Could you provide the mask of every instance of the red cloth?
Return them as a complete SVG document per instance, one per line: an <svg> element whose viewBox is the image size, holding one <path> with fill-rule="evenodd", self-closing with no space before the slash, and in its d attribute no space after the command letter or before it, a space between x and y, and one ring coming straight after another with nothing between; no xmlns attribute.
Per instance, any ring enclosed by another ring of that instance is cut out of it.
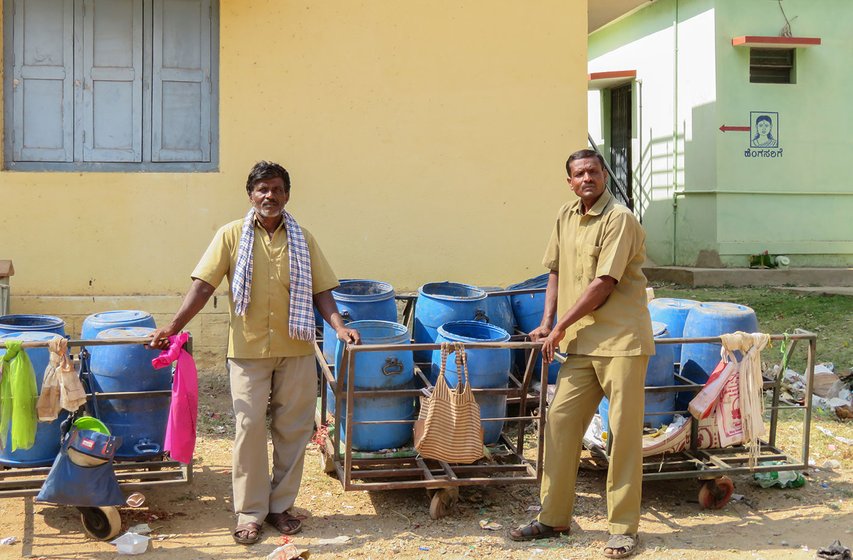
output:
<svg viewBox="0 0 853 560"><path fill-rule="evenodd" d="M169 338L170 346L152 361L153 368L158 369L169 366L173 362L177 361L174 374L169 417L166 431L164 449L169 452L172 459L186 464L190 462L193 455L197 431L198 399L198 389L197 368L191 355L183 348L189 337L189 333L183 332Z"/></svg>

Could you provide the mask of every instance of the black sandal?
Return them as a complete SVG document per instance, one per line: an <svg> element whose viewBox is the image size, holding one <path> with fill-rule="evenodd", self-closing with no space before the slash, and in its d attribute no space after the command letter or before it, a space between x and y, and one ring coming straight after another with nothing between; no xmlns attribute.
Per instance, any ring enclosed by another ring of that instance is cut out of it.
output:
<svg viewBox="0 0 853 560"><path fill-rule="evenodd" d="M256 543L260 540L261 525L255 522L250 522L243 524L238 524L232 534L235 542L244 545L251 545Z"/></svg>
<svg viewBox="0 0 853 560"><path fill-rule="evenodd" d="M510 530L509 537L515 541L525 541L558 537L563 534L569 534L571 528L558 528L549 526L542 523L537 520L534 520L526 525Z"/></svg>

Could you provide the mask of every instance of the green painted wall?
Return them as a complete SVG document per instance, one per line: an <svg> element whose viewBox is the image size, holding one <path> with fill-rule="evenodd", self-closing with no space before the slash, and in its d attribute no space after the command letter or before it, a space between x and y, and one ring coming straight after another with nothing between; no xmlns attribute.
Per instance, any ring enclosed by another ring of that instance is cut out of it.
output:
<svg viewBox="0 0 853 560"><path fill-rule="evenodd" d="M783 4L794 36L821 37L822 45L796 50L796 84L753 84L749 82L749 48L731 46L733 37L744 35L779 36L785 21L777 2L730 0L662 0L589 36L589 71L637 70L634 169L644 192L643 221L647 231L649 256L658 264L746 266L748 255L766 250L771 253L789 255L792 266L853 266L853 229L849 224L853 209L853 179L843 166L853 152L853 112L847 108L849 92L853 90L853 73L846 71L853 56L853 36L848 29L853 17L853 2L842 0L785 0ZM721 132L720 125L750 126L752 112L773 113L782 157L745 157L752 132ZM591 130L606 129L608 123L590 123ZM590 102L607 99L590 95Z"/></svg>

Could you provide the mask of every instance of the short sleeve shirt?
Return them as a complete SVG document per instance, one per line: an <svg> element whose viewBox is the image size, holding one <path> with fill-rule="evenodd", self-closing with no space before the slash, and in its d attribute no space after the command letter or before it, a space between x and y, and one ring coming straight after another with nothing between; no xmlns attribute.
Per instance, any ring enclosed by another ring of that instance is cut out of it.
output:
<svg viewBox="0 0 853 560"><path fill-rule="evenodd" d="M287 234L283 223L276 229L271 238L256 219L255 224L253 252L253 269L250 302L244 316L235 314L233 298L229 295L230 325L227 357L232 358L256 358L289 357L309 355L313 353L313 344L289 337L290 272ZM230 286L236 263L243 222L241 218L219 229L191 276L217 287L226 276ZM311 258L312 292L316 294L336 287L339 283L313 236L306 229L302 228Z"/></svg>
<svg viewBox="0 0 853 560"><path fill-rule="evenodd" d="M568 203L560 209L543 261L544 266L559 273L557 311L561 317L574 305L593 279L608 275L617 281L615 288L604 304L569 327L561 344L562 351L574 354L601 356L654 355L654 344L650 315L647 308L646 279L641 268L645 260L644 231L636 218L628 208L616 202L611 194L605 191L588 212L583 214L581 200Z"/></svg>

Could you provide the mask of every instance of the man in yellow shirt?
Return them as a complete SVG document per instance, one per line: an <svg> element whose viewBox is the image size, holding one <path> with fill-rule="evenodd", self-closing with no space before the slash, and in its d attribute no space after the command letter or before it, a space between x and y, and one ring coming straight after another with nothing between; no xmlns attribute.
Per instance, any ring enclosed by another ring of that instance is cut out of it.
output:
<svg viewBox="0 0 853 560"><path fill-rule="evenodd" d="M612 440L607 485L609 539L602 553L609 558L622 558L634 553L638 543L642 474L642 436L644 409L644 382L648 358L655 353L650 316L646 306L646 278L640 269L645 259L644 230L629 209L617 203L606 189L607 175L602 157L590 149L573 153L566 163L569 183L578 200L565 204L560 210L542 263L550 270L542 325L530 333L531 339L543 341L542 352L545 360L550 363L558 346L569 355L559 372L555 394L547 415L540 516L527 525L509 531L513 541L546 538L569 532L575 497L575 486L584 433L603 395L609 397L609 427Z"/></svg>
<svg viewBox="0 0 853 560"><path fill-rule="evenodd" d="M302 227L285 210L291 187L288 172L278 164L262 161L253 166L245 186L252 208L245 217L220 227L192 275L193 283L181 306L169 325L154 332L151 347L166 348L168 337L177 333L201 310L226 275L231 286L229 338L227 360L236 425L232 476L235 512L239 518L233 536L237 544L257 543L264 520L286 535L301 531L302 521L290 513L301 482L305 449L312 435L318 381L313 357L314 325L312 302L344 342L360 343L358 331L346 328L330 292L339 283L312 235ZM267 402L270 406L273 450L273 470L270 478L267 450L266 420Z"/></svg>

